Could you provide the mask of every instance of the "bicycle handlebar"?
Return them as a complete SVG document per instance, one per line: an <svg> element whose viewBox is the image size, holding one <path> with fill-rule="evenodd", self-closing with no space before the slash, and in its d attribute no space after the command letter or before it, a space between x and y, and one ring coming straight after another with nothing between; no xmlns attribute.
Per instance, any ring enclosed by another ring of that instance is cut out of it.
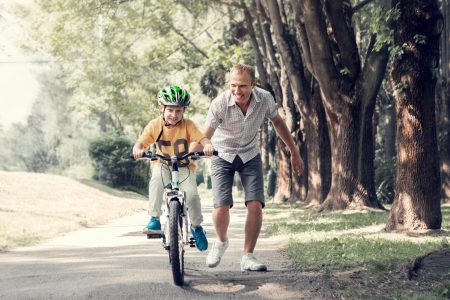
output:
<svg viewBox="0 0 450 300"><path fill-rule="evenodd" d="M159 159L165 161L169 161L169 162L174 160L179 161L192 157L193 160L199 159L201 157L205 157L205 155L203 151L194 152L190 152L185 154L181 156L165 156L145 150L143 154L142 158L147 158L153 161ZM219 151L215 150L214 149L213 154L213 155L217 156ZM134 158L134 157L131 153L131 158L135 159Z"/></svg>

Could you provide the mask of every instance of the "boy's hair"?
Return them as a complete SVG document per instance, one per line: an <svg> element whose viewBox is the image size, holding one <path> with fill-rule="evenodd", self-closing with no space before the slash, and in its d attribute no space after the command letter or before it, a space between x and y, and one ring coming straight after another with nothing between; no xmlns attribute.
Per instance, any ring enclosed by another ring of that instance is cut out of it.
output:
<svg viewBox="0 0 450 300"><path fill-rule="evenodd" d="M256 81L255 72L254 66L253 68L252 66L245 64L235 64L230 70L230 74L235 71L239 72L237 73L244 72L245 72L249 74L251 78L251 81Z"/></svg>

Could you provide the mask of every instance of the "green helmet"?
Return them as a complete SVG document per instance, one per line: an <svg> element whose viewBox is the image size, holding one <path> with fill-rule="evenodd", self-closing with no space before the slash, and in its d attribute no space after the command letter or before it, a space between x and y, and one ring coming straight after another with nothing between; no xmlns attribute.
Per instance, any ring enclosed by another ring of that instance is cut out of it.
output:
<svg viewBox="0 0 450 300"><path fill-rule="evenodd" d="M173 106L184 107L189 106L190 102L190 96L188 91L179 87L174 85L175 86L171 86L167 87L161 89L158 95L158 101L161 105L166 106Z"/></svg>

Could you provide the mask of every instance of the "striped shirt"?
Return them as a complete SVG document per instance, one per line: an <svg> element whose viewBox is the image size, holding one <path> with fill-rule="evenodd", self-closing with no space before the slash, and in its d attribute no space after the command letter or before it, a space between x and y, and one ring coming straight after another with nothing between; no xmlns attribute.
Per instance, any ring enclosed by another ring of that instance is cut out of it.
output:
<svg viewBox="0 0 450 300"><path fill-rule="evenodd" d="M270 93L260 88L255 87L252 91L252 98L245 116L240 108L236 105L235 100L230 91L226 91L213 100L209 109L206 120L206 125L216 130L212 139L215 150L217 149L221 158L231 163L238 154L244 164L259 154L258 131L266 118L272 119L277 116L277 106L275 101Z"/></svg>

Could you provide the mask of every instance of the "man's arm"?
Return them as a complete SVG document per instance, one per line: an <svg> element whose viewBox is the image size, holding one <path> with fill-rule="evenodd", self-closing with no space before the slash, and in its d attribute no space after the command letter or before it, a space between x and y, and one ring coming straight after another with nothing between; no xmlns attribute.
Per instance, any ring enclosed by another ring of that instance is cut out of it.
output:
<svg viewBox="0 0 450 300"><path fill-rule="evenodd" d="M196 152L201 151L203 150L205 145L207 144L211 144L210 140L213 135L215 131L216 130L210 127L206 127L208 128L203 131L204 138L199 142L194 142L190 144L189 151L192 152Z"/></svg>
<svg viewBox="0 0 450 300"><path fill-rule="evenodd" d="M277 133L288 148L291 154L291 162L294 172L299 175L303 172L303 168L304 168L302 159L300 158L299 151L296 146L288 129L283 119L277 114L274 118L270 119Z"/></svg>
<svg viewBox="0 0 450 300"><path fill-rule="evenodd" d="M211 128L212 127L207 127L204 131L203 133L205 137L209 139L210 141L213 135L214 135L215 129Z"/></svg>

